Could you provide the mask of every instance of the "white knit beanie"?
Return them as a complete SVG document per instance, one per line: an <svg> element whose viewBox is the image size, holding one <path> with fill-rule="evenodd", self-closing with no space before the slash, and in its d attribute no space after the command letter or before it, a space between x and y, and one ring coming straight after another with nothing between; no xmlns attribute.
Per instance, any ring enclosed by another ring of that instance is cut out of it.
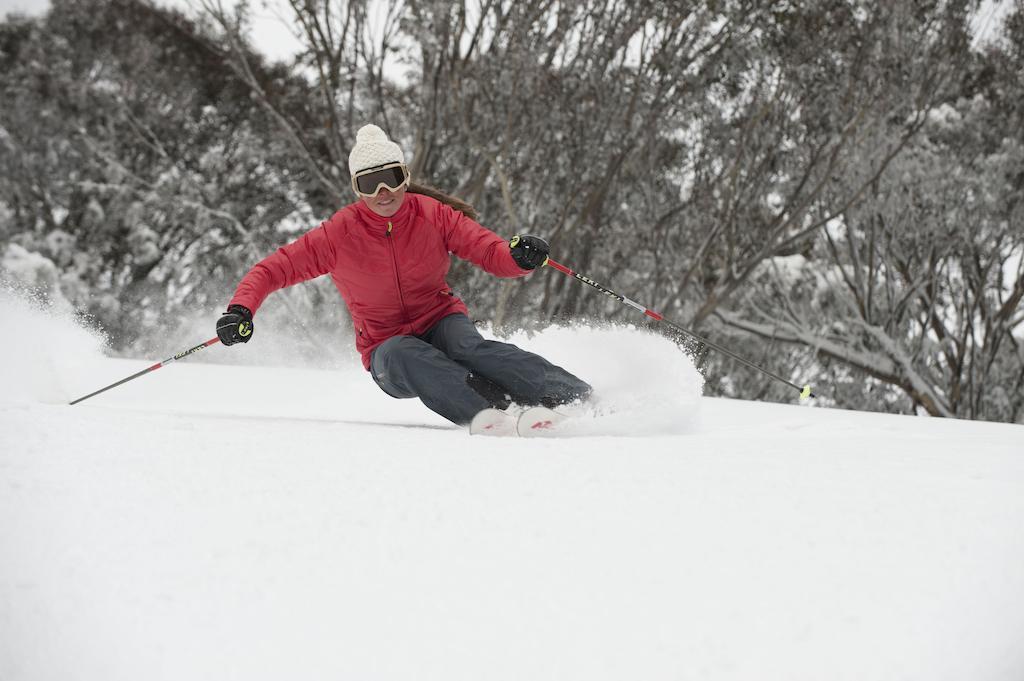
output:
<svg viewBox="0 0 1024 681"><path fill-rule="evenodd" d="M400 147L395 143L389 140L385 132L376 125L369 124L362 127L357 133L356 143L349 156L349 166L350 174L354 176L357 172L389 163L404 163L404 155Z"/></svg>

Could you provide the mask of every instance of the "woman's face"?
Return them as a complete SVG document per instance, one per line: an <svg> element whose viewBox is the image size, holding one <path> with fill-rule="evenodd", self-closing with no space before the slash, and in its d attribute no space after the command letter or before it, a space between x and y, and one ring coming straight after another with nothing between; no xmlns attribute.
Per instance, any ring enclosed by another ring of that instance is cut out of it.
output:
<svg viewBox="0 0 1024 681"><path fill-rule="evenodd" d="M407 188L407 185L403 185L396 190L391 190L383 186L377 195L373 197L360 196L361 199L368 208L376 214L382 217L387 218L392 217L399 209L403 203Z"/></svg>

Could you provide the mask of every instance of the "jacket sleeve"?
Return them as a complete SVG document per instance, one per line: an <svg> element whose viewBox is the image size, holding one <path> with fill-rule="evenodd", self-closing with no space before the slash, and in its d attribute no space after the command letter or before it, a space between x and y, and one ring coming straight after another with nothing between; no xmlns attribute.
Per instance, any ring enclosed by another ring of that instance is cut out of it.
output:
<svg viewBox="0 0 1024 681"><path fill-rule="evenodd" d="M525 276L531 272L518 266L512 257L507 241L460 212L441 202L437 202L435 220L442 228L448 250L460 258L471 262L478 267L496 276L509 278Z"/></svg>
<svg viewBox="0 0 1024 681"><path fill-rule="evenodd" d="M330 219L293 242L282 247L253 266L240 282L229 304L240 304L255 313L270 293L295 284L318 277L331 271L337 259L336 245L333 236L337 234L336 224L341 218L340 212Z"/></svg>

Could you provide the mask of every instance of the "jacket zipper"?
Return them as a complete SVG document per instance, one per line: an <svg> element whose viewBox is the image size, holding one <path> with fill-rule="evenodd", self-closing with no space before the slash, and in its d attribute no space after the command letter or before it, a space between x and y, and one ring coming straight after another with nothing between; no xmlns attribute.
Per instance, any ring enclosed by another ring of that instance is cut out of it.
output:
<svg viewBox="0 0 1024 681"><path fill-rule="evenodd" d="M393 224L390 220L387 224L386 236L389 244L393 265L396 285L398 290L398 294L404 320L406 324L410 323L408 312L404 300L397 261L396 252L392 235Z"/></svg>

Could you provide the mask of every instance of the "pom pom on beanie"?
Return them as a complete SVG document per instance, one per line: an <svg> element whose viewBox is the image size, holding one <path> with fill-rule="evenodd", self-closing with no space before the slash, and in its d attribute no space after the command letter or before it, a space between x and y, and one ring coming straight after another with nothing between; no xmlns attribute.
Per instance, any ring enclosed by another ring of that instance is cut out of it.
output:
<svg viewBox="0 0 1024 681"><path fill-rule="evenodd" d="M376 125L368 124L359 129L356 138L356 142L349 156L349 171L353 176L360 171L390 163L405 163L404 155L400 147L395 143L389 140L387 134Z"/></svg>

